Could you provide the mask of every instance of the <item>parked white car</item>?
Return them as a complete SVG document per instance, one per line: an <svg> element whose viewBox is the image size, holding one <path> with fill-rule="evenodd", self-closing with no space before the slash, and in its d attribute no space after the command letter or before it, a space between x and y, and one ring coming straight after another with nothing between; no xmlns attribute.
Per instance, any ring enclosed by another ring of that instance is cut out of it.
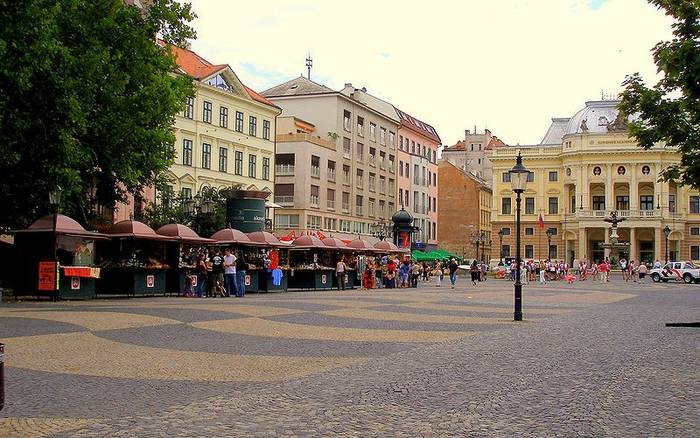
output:
<svg viewBox="0 0 700 438"><path fill-rule="evenodd" d="M664 267L650 270L649 273L654 282L682 281L688 284L693 283L700 284L700 268L696 267L692 262L686 261L675 261L667 263Z"/></svg>

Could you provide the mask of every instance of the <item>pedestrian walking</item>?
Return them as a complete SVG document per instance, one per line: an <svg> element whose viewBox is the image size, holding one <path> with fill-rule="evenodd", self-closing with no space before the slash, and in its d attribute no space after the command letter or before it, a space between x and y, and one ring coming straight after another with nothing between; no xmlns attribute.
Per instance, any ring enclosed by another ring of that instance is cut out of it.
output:
<svg viewBox="0 0 700 438"><path fill-rule="evenodd" d="M476 260L473 260L473 261L470 267L471 281L473 286L474 285L475 286L477 281L479 280L480 274L480 270Z"/></svg>
<svg viewBox="0 0 700 438"><path fill-rule="evenodd" d="M243 253L239 251L239 252L235 261L237 294L238 297L245 297L245 292L246 286L245 284L246 272L248 268L248 263Z"/></svg>
<svg viewBox="0 0 700 438"><path fill-rule="evenodd" d="M343 257L342 256L338 262L337 262L335 271L337 283L338 290L345 290L345 279L346 265Z"/></svg>
<svg viewBox="0 0 700 438"><path fill-rule="evenodd" d="M453 289L455 288L456 280L456 273L458 268L458 264L454 258L452 258L448 265L449 275L452 290Z"/></svg>
<svg viewBox="0 0 700 438"><path fill-rule="evenodd" d="M231 297L237 296L236 275L235 265L236 257L232 254L230 249L226 248L224 252L224 280L226 291L228 296Z"/></svg>

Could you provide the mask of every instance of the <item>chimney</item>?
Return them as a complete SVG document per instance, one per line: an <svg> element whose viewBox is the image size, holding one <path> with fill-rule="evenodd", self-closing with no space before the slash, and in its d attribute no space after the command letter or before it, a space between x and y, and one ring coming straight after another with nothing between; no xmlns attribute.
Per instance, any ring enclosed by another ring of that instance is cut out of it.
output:
<svg viewBox="0 0 700 438"><path fill-rule="evenodd" d="M470 130L466 129L465 132L465 140L466 138L466 137L470 135L471 131L470 133Z"/></svg>
<svg viewBox="0 0 700 438"><path fill-rule="evenodd" d="M491 131L489 129L485 129L485 132L486 136L491 136Z"/></svg>
<svg viewBox="0 0 700 438"><path fill-rule="evenodd" d="M344 87L347 88L353 88L352 83L345 83Z"/></svg>

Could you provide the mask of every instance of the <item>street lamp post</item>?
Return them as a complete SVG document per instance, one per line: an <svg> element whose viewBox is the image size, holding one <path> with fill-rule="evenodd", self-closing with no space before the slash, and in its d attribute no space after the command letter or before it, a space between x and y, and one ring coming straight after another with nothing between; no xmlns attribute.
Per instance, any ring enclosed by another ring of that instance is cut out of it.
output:
<svg viewBox="0 0 700 438"><path fill-rule="evenodd" d="M553 233L551 229L548 229L546 232L547 237L548 241L547 254L547 259L549 260L551 257L551 239L553 235Z"/></svg>
<svg viewBox="0 0 700 438"><path fill-rule="evenodd" d="M59 210L62 192L61 186L56 186L53 190L49 192L49 204L51 205L53 213L53 255L54 269L58 270L57 245L57 221ZM55 302L58 298L58 288L56 288L52 298Z"/></svg>
<svg viewBox="0 0 700 438"><path fill-rule="evenodd" d="M503 259L503 244L502 244L504 232L502 227L498 232L499 240L499 263L501 263Z"/></svg>
<svg viewBox="0 0 700 438"><path fill-rule="evenodd" d="M376 237L381 241L388 237L391 237L391 227L390 223L381 218L375 223L370 225L371 229L371 234Z"/></svg>
<svg viewBox="0 0 700 438"><path fill-rule="evenodd" d="M514 286L514 321L522 321L522 297L521 268L520 235L521 231L520 227L521 199L521 195L525 190L528 175L531 172L523 166L521 153L518 152L515 165L509 172L512 189L516 194L516 280Z"/></svg>
<svg viewBox="0 0 700 438"><path fill-rule="evenodd" d="M663 231L665 238L665 260L668 264L669 260L668 239L671 232L671 230L667 224L663 229Z"/></svg>

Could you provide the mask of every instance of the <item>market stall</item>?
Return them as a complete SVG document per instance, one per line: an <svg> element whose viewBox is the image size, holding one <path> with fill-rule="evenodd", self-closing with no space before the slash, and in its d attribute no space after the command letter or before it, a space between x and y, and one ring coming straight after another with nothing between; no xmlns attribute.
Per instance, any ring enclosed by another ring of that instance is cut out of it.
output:
<svg viewBox="0 0 700 438"><path fill-rule="evenodd" d="M274 269L285 265L279 261L286 255L279 250L290 246L287 244L283 243L272 234L265 231L255 231L247 235L250 240L250 244L242 248L246 256L249 267L245 278L246 292L286 290L288 285L285 279L286 275L282 271L282 276L278 284L273 273Z"/></svg>
<svg viewBox="0 0 700 438"><path fill-rule="evenodd" d="M180 294L184 292L188 278L192 287L196 287L196 276L192 275L196 266L196 256L203 246L215 243L216 241L212 239L202 238L190 228L181 224L172 223L163 226L156 230L156 234L173 238L174 242L167 242L166 247L165 258L166 262L169 267L166 271L166 292L172 294Z"/></svg>
<svg viewBox="0 0 700 438"><path fill-rule="evenodd" d="M345 258L346 262L352 254L352 249L348 248L345 242L340 239L331 237L327 237L322 240L323 244L330 250L327 254L329 255L330 259L328 265L333 267L333 288L338 286L335 276L335 267L337 263L341 258ZM346 287L352 287L356 282L350 277L355 277L349 273L346 282ZM355 274L354 269L351 274Z"/></svg>
<svg viewBox="0 0 700 438"><path fill-rule="evenodd" d="M350 286L353 287L362 283L360 281L364 267L364 263L359 263L362 266L359 266L360 269L358 273L358 262L362 260L358 257L360 256L374 255L376 251L373 245L369 241L359 238L352 241L348 242L347 246L348 250L352 251L352 255L349 258L349 264L352 268L350 278Z"/></svg>
<svg viewBox="0 0 700 438"><path fill-rule="evenodd" d="M15 248L14 269L16 276L13 282L15 296L33 296L66 299L85 299L94 297L96 280L100 278L101 272L95 265L96 241L109 239L105 235L85 230L78 222L67 216L59 214L55 215L51 214L40 218L26 229L13 231Z"/></svg>
<svg viewBox="0 0 700 438"><path fill-rule="evenodd" d="M166 248L168 243L177 242L175 238L158 234L149 227L141 222L130 220L115 223L107 233L112 239L100 245L98 266L102 267L102 275L97 284L97 294L108 295L164 295L166 291L166 273L170 266L166 261Z"/></svg>
<svg viewBox="0 0 700 438"><path fill-rule="evenodd" d="M330 289L333 287L335 272L335 258L332 253L338 253L330 247L324 244L322 240L317 237L310 235L304 235L297 238L293 241L289 250L289 266L290 264L289 285L290 288L316 290Z"/></svg>

